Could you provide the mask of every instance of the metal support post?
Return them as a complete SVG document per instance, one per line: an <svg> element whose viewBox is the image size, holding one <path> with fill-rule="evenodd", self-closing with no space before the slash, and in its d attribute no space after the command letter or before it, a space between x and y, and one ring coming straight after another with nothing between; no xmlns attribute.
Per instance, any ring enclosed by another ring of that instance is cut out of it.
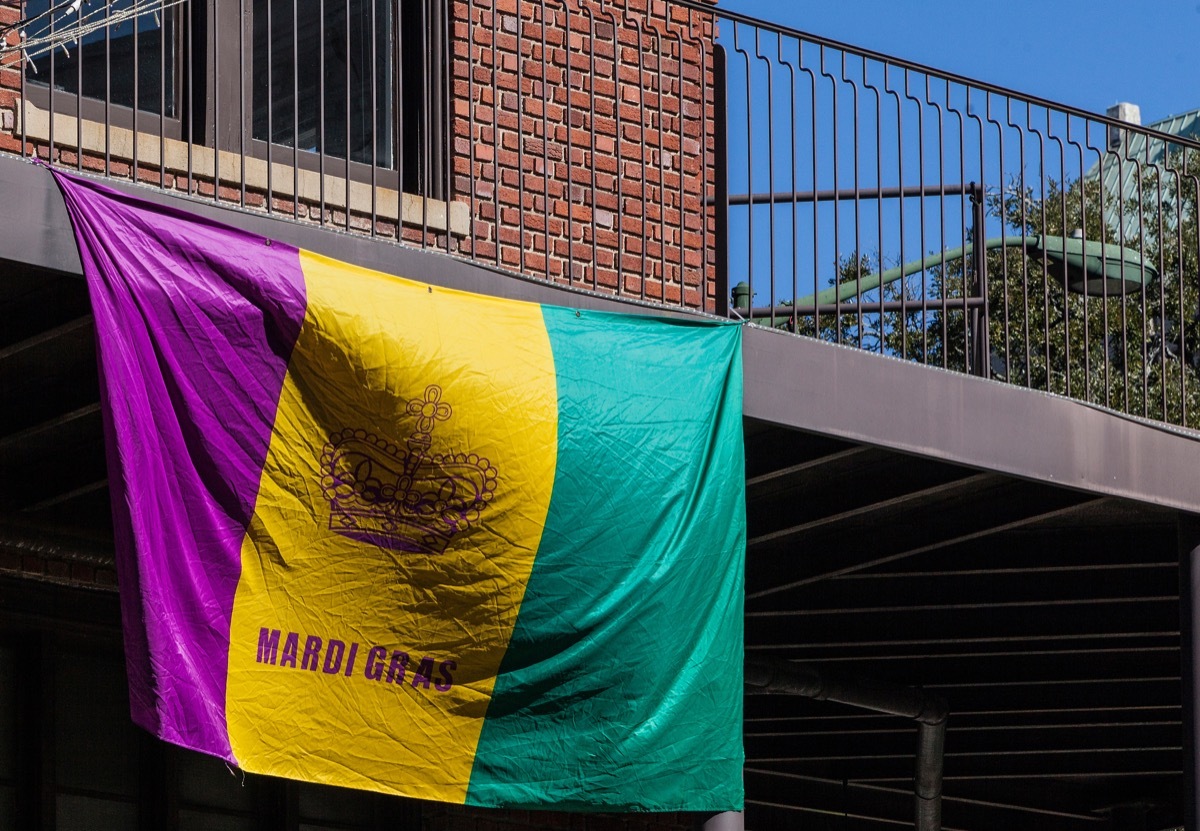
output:
<svg viewBox="0 0 1200 831"><path fill-rule="evenodd" d="M1183 788L1184 826L1187 831L1200 831L1200 808L1197 803L1200 796L1200 766L1197 759L1197 752L1200 747L1199 724L1196 712L1197 692L1200 688L1200 643L1196 640L1200 628L1200 517L1181 515L1178 520L1178 541L1180 572L1180 602L1181 660L1183 737Z"/></svg>
<svg viewBox="0 0 1200 831"><path fill-rule="evenodd" d="M700 819L696 824L697 831L744 831L744 812L727 811L715 814Z"/></svg>

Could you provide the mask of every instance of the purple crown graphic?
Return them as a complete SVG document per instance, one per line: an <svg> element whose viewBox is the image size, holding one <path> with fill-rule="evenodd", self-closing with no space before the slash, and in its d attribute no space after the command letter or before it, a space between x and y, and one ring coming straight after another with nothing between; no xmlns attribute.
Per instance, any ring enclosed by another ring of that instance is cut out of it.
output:
<svg viewBox="0 0 1200 831"><path fill-rule="evenodd" d="M390 550L441 555L455 536L475 525L494 493L498 471L487 460L468 453L431 453L433 431L437 423L451 418L453 408L442 400L442 388L430 384L422 397L408 401L407 414L416 417L416 427L401 447L364 430L349 428L330 436L321 458L323 492L330 505L330 529L343 536Z"/></svg>

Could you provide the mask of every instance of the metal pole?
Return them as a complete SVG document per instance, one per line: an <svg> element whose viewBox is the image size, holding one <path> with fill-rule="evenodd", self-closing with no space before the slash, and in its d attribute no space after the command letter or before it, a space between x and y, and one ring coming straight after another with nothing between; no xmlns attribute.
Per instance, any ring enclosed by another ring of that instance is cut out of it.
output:
<svg viewBox="0 0 1200 831"><path fill-rule="evenodd" d="M1200 765L1197 761L1197 752L1200 747L1199 725L1196 713L1196 698L1200 685L1200 646L1197 641L1197 633L1200 629L1200 603L1195 602L1200 594L1200 517L1180 515L1177 526L1180 564L1180 588L1181 664L1183 736L1183 789L1184 827L1189 831L1200 831L1200 808L1197 803L1200 792Z"/></svg>
<svg viewBox="0 0 1200 831"><path fill-rule="evenodd" d="M946 702L919 689L873 680L841 675L808 663L748 656L745 665L745 683L748 693L796 695L814 699L834 701L872 711L911 718L919 722L915 785L915 826L918 831L941 831L941 797L943 777L944 740L948 713ZM1200 557L1200 543L1195 553Z"/></svg>
<svg viewBox="0 0 1200 831"><path fill-rule="evenodd" d="M727 811L715 814L699 820L696 825L697 831L744 831L744 812Z"/></svg>

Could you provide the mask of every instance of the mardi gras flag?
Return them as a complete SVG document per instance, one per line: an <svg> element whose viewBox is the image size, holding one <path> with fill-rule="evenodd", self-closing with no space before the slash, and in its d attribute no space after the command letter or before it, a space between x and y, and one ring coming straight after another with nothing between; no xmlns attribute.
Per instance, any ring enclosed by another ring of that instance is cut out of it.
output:
<svg viewBox="0 0 1200 831"><path fill-rule="evenodd" d="M88 181L57 174L75 230L96 317L132 711L135 722L170 742L220 757L248 771L471 805L620 810L722 810L740 807L744 518L740 334L737 326L562 308L468 294L372 272L125 195Z"/></svg>

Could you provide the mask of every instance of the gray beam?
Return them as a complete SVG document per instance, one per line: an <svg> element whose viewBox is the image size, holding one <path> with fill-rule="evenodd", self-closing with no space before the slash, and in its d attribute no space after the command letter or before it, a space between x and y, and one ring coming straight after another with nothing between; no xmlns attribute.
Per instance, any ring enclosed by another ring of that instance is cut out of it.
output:
<svg viewBox="0 0 1200 831"><path fill-rule="evenodd" d="M1045 482L1192 511L1200 511L1200 442L1192 435L1122 417L1069 400L959 374L946 372L749 325L745 337L745 412L751 418ZM145 187L110 182L112 186L159 204L168 204L354 264L443 286L516 299L586 308L663 313L660 309L518 277L459 259L206 202L186 200ZM57 187L46 170L13 156L0 156L0 192L22 194L0 205L0 258L70 274L82 273L72 231Z"/></svg>
<svg viewBox="0 0 1200 831"><path fill-rule="evenodd" d="M671 311L632 300L621 300L521 276L432 251L424 251L385 240L349 234L279 216L196 199L187 199L152 188L106 179L105 185L155 204L167 205L359 266L441 286L514 299L569 306L575 308L664 314ZM0 226L6 230L0 237L0 258L74 275L82 275L75 239L60 192L47 168L0 153L0 193L22 194L22 199L6 200L0 207Z"/></svg>
<svg viewBox="0 0 1200 831"><path fill-rule="evenodd" d="M1200 511L1200 435L1118 415L1071 400L998 382L936 369L750 325L745 330L745 414L754 419L1095 493L1117 496L1188 511Z"/></svg>

